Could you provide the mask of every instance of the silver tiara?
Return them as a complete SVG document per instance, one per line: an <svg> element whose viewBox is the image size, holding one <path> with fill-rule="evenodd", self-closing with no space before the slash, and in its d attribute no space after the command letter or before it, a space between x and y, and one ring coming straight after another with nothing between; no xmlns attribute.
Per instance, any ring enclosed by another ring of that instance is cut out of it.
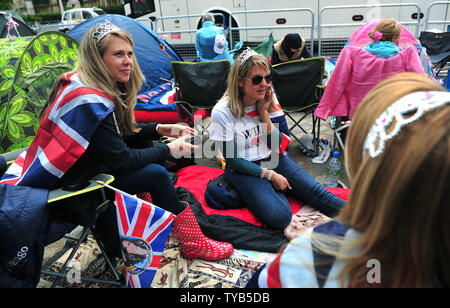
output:
<svg viewBox="0 0 450 308"><path fill-rule="evenodd" d="M259 54L258 53L252 49L248 47L247 48L247 49L242 52L240 56L240 61L241 65L248 59L252 56L255 55Z"/></svg>
<svg viewBox="0 0 450 308"><path fill-rule="evenodd" d="M370 157L374 158L378 156L383 152L386 142L398 135L402 127L419 119L428 111L450 103L450 93L443 91L422 91L409 94L401 98L385 110L377 119L367 135L364 145L362 154L364 158L366 151L369 152ZM389 134L387 130L393 123L395 118L395 125ZM405 115L410 115L406 117Z"/></svg>
<svg viewBox="0 0 450 308"><path fill-rule="evenodd" d="M104 21L106 22L100 24L96 26L96 29L93 34L93 37L96 38L97 42L98 42L109 33L112 32L120 30L120 28L119 28L108 20Z"/></svg>

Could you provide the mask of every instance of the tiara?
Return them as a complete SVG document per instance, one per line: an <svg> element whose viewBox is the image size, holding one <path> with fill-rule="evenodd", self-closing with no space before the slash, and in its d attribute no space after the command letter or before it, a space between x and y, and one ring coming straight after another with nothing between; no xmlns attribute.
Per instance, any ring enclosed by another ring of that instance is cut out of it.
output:
<svg viewBox="0 0 450 308"><path fill-rule="evenodd" d="M252 49L248 47L247 48L247 49L242 52L240 56L240 63L241 65L247 61L251 56L259 54L257 52Z"/></svg>
<svg viewBox="0 0 450 308"><path fill-rule="evenodd" d="M103 23L99 24L93 34L93 37L96 38L97 42L98 42L108 34L108 33L120 30L120 28L119 28L108 20L107 20Z"/></svg>
<svg viewBox="0 0 450 308"><path fill-rule="evenodd" d="M401 98L385 110L377 119L367 135L362 152L363 158L367 150L369 153L370 157L374 158L378 156L383 152L386 142L398 135L403 126L414 122L422 117L426 112L450 103L450 93L443 91L421 91L409 94ZM389 134L387 130L393 123L395 118L395 126ZM403 116L415 112L411 116L405 117Z"/></svg>

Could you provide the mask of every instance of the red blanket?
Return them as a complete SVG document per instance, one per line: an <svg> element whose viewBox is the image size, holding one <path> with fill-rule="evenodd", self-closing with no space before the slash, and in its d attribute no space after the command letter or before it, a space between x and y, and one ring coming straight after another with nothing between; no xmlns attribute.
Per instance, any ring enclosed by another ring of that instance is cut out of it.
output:
<svg viewBox="0 0 450 308"><path fill-rule="evenodd" d="M204 194L209 180L211 180L221 175L224 171L223 169L200 166L189 166L181 169L177 172L178 180L175 187L183 187L190 191L202 206L206 215L219 214L217 215L232 216L258 226L262 226L258 219L246 208L229 210L218 210L210 208L205 201ZM341 188L326 188L330 191L344 200L347 200L350 192L350 190ZM292 196L287 195L291 206L292 213L296 213L302 208L303 204Z"/></svg>

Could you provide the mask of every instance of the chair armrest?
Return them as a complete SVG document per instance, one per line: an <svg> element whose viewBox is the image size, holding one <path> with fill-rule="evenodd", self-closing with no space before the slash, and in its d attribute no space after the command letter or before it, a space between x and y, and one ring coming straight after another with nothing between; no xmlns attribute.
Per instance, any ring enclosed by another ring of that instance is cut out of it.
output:
<svg viewBox="0 0 450 308"><path fill-rule="evenodd" d="M50 203L68 198L79 195L99 189L104 187L104 186L96 182L97 180L106 183L104 184L109 184L114 181L114 177L112 175L104 174L99 174L90 180L85 183L76 184L69 187L65 187L56 189L49 191L48 199L48 203Z"/></svg>
<svg viewBox="0 0 450 308"><path fill-rule="evenodd" d="M15 159L21 155L27 148L23 148L10 152L1 154L5 159L7 163L8 166L15 161Z"/></svg>

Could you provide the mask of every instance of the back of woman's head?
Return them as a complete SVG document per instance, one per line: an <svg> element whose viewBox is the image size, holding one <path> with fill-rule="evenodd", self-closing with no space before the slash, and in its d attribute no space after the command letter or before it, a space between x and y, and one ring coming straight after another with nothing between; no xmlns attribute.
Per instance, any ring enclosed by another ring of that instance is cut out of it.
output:
<svg viewBox="0 0 450 308"><path fill-rule="evenodd" d="M445 271L450 255L450 225L448 221L450 214L450 200L448 192L450 185L450 94L434 81L423 76L412 73L402 73L385 80L373 89L360 104L355 112L347 138L345 155L347 172L351 180L351 194L347 205L338 218L353 228L363 233L362 241L364 248L359 258L348 267L356 281L362 279L366 270L364 262L372 258L380 259L385 283L392 286L441 286L450 284L450 271ZM410 123L398 126L397 119L390 125L386 118L380 119L380 115L400 99L411 93L409 106L416 106L420 96L428 96L430 91L444 91L437 108L426 111L420 117L417 110L406 113L397 108L390 108L392 114L407 119L413 116L419 117ZM391 139L383 137L371 142L365 143L369 132L373 136L373 126L377 119L387 125L381 129L383 133L390 134L395 127L400 128ZM365 144L371 144L382 149L378 156L365 150Z"/></svg>
<svg viewBox="0 0 450 308"><path fill-rule="evenodd" d="M372 40L383 41L391 41L395 38L399 38L401 34L402 30L401 26L394 20L392 19L384 19L377 23L377 25L373 28L375 29L370 30L368 34L369 36ZM378 32L382 34L382 36L378 38L376 34Z"/></svg>

